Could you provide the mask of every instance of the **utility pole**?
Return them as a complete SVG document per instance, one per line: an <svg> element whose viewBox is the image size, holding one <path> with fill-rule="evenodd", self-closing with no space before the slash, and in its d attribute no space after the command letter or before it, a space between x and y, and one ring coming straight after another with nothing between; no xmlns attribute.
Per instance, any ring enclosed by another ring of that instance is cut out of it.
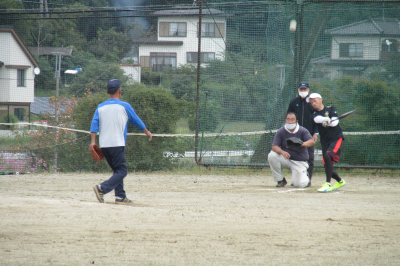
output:
<svg viewBox="0 0 400 266"><path fill-rule="evenodd" d="M56 126L58 126L58 119L59 99L59 92L60 76L61 68L62 52L55 52L52 54L55 54L56 58L55 68L56 88L55 108L55 116ZM57 166L58 154L57 150L58 138L57 136L59 131L56 128L55 141L55 152L54 156L55 168L57 171Z"/></svg>
<svg viewBox="0 0 400 266"><path fill-rule="evenodd" d="M297 0L296 10L296 14L297 28L295 33L294 56L294 66L293 73L294 75L291 88L297 88L298 85L301 81L302 77L301 68L303 65L303 49L304 51L303 42L303 33L304 29L303 20L303 0Z"/></svg>
<svg viewBox="0 0 400 266"><path fill-rule="evenodd" d="M199 21L198 26L199 24L198 33L198 52L197 57L198 55L197 62L197 73L196 102L196 119L195 140L195 160L197 164L201 164L201 155L200 153L200 158L198 160L198 146L199 138L198 134L199 128L199 114L200 86L200 81L201 59L201 53L202 21L202 0L199 0ZM201 139L202 143L205 139Z"/></svg>
<svg viewBox="0 0 400 266"><path fill-rule="evenodd" d="M60 78L61 66L62 54L64 54L60 52L56 52L52 54L55 54L56 56L55 70L56 86L56 106L55 111L56 127L58 124L58 104L59 90Z"/></svg>

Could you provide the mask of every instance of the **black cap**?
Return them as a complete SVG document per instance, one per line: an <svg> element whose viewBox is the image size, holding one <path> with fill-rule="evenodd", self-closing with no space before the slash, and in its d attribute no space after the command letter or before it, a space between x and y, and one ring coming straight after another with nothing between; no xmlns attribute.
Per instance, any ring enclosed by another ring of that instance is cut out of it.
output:
<svg viewBox="0 0 400 266"><path fill-rule="evenodd" d="M301 88L305 88L309 89L309 83L305 82L301 82L300 84L299 82L299 88L298 86L299 90Z"/></svg>
<svg viewBox="0 0 400 266"><path fill-rule="evenodd" d="M119 89L120 87L121 89L121 84L119 80L117 79L113 79L109 81L107 85L107 90L110 90L115 91Z"/></svg>

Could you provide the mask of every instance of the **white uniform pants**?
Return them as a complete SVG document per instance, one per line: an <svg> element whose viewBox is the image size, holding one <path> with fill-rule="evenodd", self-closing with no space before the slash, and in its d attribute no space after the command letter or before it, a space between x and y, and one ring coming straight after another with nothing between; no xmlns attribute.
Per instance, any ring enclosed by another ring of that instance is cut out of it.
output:
<svg viewBox="0 0 400 266"><path fill-rule="evenodd" d="M292 175L292 182L294 187L298 187L302 188L307 186L309 182L309 179L307 174L308 164L307 162L297 161L286 159L280 154L272 151L268 155L268 160L272 173L273 177L276 182L282 181L284 177L282 173L281 168L287 169L291 171Z"/></svg>

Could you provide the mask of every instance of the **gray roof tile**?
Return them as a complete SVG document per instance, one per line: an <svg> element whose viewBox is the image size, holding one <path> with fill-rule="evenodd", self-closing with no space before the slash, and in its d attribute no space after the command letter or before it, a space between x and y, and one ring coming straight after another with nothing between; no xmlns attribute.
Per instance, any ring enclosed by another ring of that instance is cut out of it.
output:
<svg viewBox="0 0 400 266"><path fill-rule="evenodd" d="M50 97L34 97L34 102L31 103L30 108L31 113L38 114L54 114L55 112L55 108L50 106L51 104L49 100ZM66 107L62 105L59 105L59 108L60 112L65 112L65 109Z"/></svg>
<svg viewBox="0 0 400 266"><path fill-rule="evenodd" d="M350 24L335 28L331 29L325 31L326 34L335 35L400 35L400 23L397 19L389 18L381 19L383 18L370 18L365 20Z"/></svg>
<svg viewBox="0 0 400 266"><path fill-rule="evenodd" d="M178 6L173 9L167 10L162 10L151 13L153 14L151 15L161 17L164 16L198 16L199 14L199 9L198 7ZM202 8L202 15L224 16L228 15L224 12L216 9L208 9L204 8L203 10Z"/></svg>

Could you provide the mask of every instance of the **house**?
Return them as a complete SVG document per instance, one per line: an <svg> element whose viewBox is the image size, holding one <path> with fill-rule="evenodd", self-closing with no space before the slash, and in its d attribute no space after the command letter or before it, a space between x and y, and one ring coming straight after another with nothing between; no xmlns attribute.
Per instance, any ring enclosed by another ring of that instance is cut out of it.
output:
<svg viewBox="0 0 400 266"><path fill-rule="evenodd" d="M15 115L19 121L24 121L29 122L30 118L30 103L34 101L34 83L35 75L40 73L39 65L29 51L13 28L9 26L0 26L0 121L4 121L4 116L8 119L9 115Z"/></svg>
<svg viewBox="0 0 400 266"><path fill-rule="evenodd" d="M152 37L144 38L134 41L138 51L139 64L143 67L151 67L153 72L160 72L165 66L176 67L187 64L197 64L198 56L198 48L199 8L194 8L182 7L171 10L163 10L152 13L152 15L157 17L157 35ZM200 58L202 64L207 62L211 59L224 59L223 53L226 48L226 16L224 12L214 9L204 9L202 13L201 53Z"/></svg>
<svg viewBox="0 0 400 266"><path fill-rule="evenodd" d="M134 82L141 82L141 68L140 64L119 64L119 67L124 71L124 75L128 76L128 80L127 83L130 84L134 84Z"/></svg>
<svg viewBox="0 0 400 266"><path fill-rule="evenodd" d="M328 78L331 80L347 76L361 76L376 70L382 70L381 66L387 63L393 55L399 54L400 32L400 23L397 19L387 18L370 18L365 20L335 28L326 30L325 33L331 35L331 50L330 55L315 58L311 60L312 69L311 74L311 78Z"/></svg>

